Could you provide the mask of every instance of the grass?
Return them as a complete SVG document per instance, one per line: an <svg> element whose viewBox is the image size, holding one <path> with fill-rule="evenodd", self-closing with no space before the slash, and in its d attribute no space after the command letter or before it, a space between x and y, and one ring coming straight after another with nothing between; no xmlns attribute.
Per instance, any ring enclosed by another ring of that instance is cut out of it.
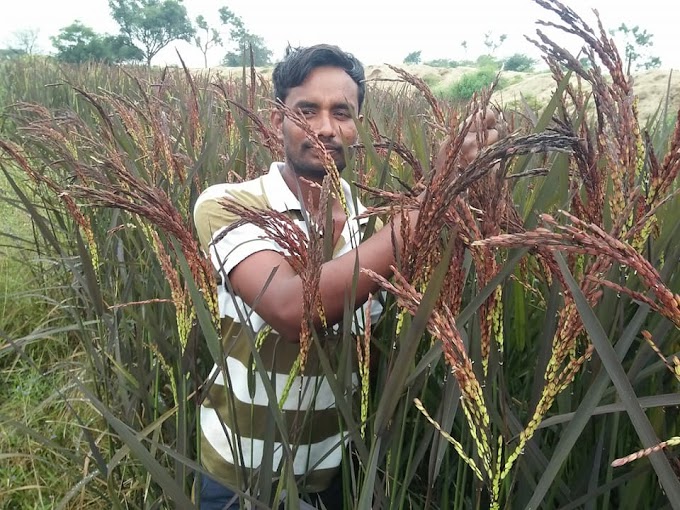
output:
<svg viewBox="0 0 680 510"><path fill-rule="evenodd" d="M98 416L74 391L72 381L85 370L83 351L64 333L44 334L40 331L59 323L59 307L49 300L50 290L41 286L52 279L39 276L46 266L37 260L39 255L31 247L34 234L30 215L17 204L5 175L0 173L0 216L4 219L0 253L0 403L0 481L0 510L51 509L64 496L66 487L73 487L87 474L89 446L83 436L82 429L73 419L73 414L65 405L66 398L85 420L95 431L103 426ZM88 504L89 495L83 494L76 508L101 508L101 503ZM9 341L22 347L16 352ZM11 175L18 180L20 175L15 169Z"/></svg>
<svg viewBox="0 0 680 510"><path fill-rule="evenodd" d="M30 215L18 207L11 191L10 185L4 175L0 174L0 215L3 219L3 233L0 237L0 330L5 335L13 337L28 333L36 324L45 312L29 290L35 288L36 283L31 265L32 253L25 250L30 247L31 239L33 235L31 224ZM19 173L15 171L13 175L18 178ZM7 347L3 340L2 345Z"/></svg>
<svg viewBox="0 0 680 510"><path fill-rule="evenodd" d="M98 428L101 424L97 423L98 418L84 402L79 402L72 390L70 381L73 377L67 365L79 365L76 355L63 346L40 346L29 349L25 352L36 362L30 364L17 360L10 364L4 363L0 375L3 389L0 393L3 402L0 426L1 447L3 452L9 452L0 464L0 476L3 486L0 490L0 509L51 508L65 495L65 487L74 487L87 471L89 447L83 437L82 430L74 421L71 413L64 405L63 397L66 395L83 416L91 416L87 426ZM87 499L81 500L80 508L88 508Z"/></svg>

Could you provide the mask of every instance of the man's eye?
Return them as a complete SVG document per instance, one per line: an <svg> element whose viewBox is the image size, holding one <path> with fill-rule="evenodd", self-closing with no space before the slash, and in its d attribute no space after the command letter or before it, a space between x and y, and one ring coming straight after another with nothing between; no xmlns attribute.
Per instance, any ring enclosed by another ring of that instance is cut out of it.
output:
<svg viewBox="0 0 680 510"><path fill-rule="evenodd" d="M340 119L346 119L350 118L350 116L349 112L345 111L336 111L335 116Z"/></svg>
<svg viewBox="0 0 680 510"><path fill-rule="evenodd" d="M309 108L304 108L300 110L303 116L308 117L313 115L314 114L314 110Z"/></svg>

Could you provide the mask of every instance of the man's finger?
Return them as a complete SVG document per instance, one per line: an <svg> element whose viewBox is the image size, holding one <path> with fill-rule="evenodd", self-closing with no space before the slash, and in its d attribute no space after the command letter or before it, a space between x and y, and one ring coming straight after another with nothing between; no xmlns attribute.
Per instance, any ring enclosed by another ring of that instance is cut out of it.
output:
<svg viewBox="0 0 680 510"><path fill-rule="evenodd" d="M497 122L497 117L495 113L492 109L486 109L484 113L484 124L487 129L493 128L496 126Z"/></svg>
<svg viewBox="0 0 680 510"><path fill-rule="evenodd" d="M497 129L493 128L492 129L488 129L487 132L486 145L490 145L498 141L500 137L499 135L499 131Z"/></svg>
<svg viewBox="0 0 680 510"><path fill-rule="evenodd" d="M497 119L495 114L492 109L487 108L486 110L476 112L473 116L466 118L466 123L470 123L470 131L474 132L478 132L484 129L488 129L496 127Z"/></svg>

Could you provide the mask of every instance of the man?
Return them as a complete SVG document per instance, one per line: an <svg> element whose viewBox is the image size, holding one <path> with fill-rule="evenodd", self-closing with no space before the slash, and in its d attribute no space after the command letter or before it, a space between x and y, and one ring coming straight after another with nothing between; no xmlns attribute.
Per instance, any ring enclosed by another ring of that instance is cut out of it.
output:
<svg viewBox="0 0 680 510"><path fill-rule="evenodd" d="M280 401L285 384L298 354L303 312L303 280L288 262L283 249L251 222L226 230L242 219L226 211L219 202L227 197L248 206L274 210L297 218L301 228L306 229L302 211L313 217L320 207L320 185L327 171L324 156L306 131L278 108L271 113L271 123L285 150L285 162L272 164L268 174L245 183L213 185L199 197L193 213L201 244L224 280L218 291L223 327L227 374L219 374L201 411L201 461L212 477L204 477L201 489L201 509L223 508L234 494L226 486L246 489L252 482L249 471L272 459L263 459L270 403L258 372L253 370L251 339L268 324L271 329L258 351ZM345 167L346 148L356 142L365 87L363 67L356 58L334 46L318 45L306 48L289 49L283 61L276 65L273 75L276 98L293 111L302 115L340 171ZM285 422L299 431L293 467L294 476L305 476L305 491L318 494L325 508L342 508L341 491L337 490L338 473L346 438L342 434L333 394L312 351L303 377L297 377L282 407ZM355 211L349 184L341 181L350 217L336 195L331 200L333 258L323 264L319 281L319 292L326 323L330 326L341 323L348 296L353 290L358 308L379 288L362 272L354 284L356 264L389 278L394 261L393 232L399 241L399 219L358 244L363 226L354 217L365 209L359 202ZM283 454L281 445L275 442L272 469L276 472ZM468 162L477 153L476 137L472 134L466 148ZM330 353L343 349L332 336L322 339ZM323 321L316 313L314 323L320 329ZM372 314L379 313L379 305L370 306ZM418 213L413 211L411 225L415 225Z"/></svg>

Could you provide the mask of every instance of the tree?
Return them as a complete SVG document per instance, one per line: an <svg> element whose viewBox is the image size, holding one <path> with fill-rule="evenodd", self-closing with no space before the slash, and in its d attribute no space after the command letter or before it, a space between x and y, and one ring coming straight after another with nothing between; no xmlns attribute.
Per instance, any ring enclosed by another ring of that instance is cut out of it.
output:
<svg viewBox="0 0 680 510"><path fill-rule="evenodd" d="M251 33L246 29L242 19L227 7L223 7L219 9L220 17L222 24L230 27L230 38L237 46L237 48L228 52L223 59L223 65L233 67L242 65L245 57L248 53L252 48L253 58L253 65L258 66L265 66L271 64L272 51L267 48L263 38L257 35Z"/></svg>
<svg viewBox="0 0 680 510"><path fill-rule="evenodd" d="M36 29L26 29L13 32L11 40L6 43L7 44L5 48L0 49L0 60L4 60L16 58L34 54L37 48L36 43L39 31Z"/></svg>
<svg viewBox="0 0 680 510"><path fill-rule="evenodd" d="M653 35L642 29L637 25L631 28L622 23L618 28L610 32L613 36L618 33L623 35L625 42L626 73L630 74L633 63L635 63L635 70L643 69L648 70L660 67L661 61L659 57L651 56L647 52L653 45L652 39Z"/></svg>
<svg viewBox="0 0 680 510"><path fill-rule="evenodd" d="M418 51L414 51L410 53L404 58L403 63L408 64L420 64L421 60L421 52L419 49Z"/></svg>
<svg viewBox="0 0 680 510"><path fill-rule="evenodd" d="M489 49L489 54L493 55L498 48L503 44L507 37L507 34L501 34L496 40L494 37L492 32L488 32L484 34L484 45Z"/></svg>
<svg viewBox="0 0 680 510"><path fill-rule="evenodd" d="M104 57L103 61L110 63L139 62L144 60L144 53L138 48L130 43L129 39L125 36L121 35L107 35L101 36L101 42L104 52Z"/></svg>
<svg viewBox="0 0 680 510"><path fill-rule="evenodd" d="M102 35L98 34L91 28L84 25L77 20L70 25L61 29L58 35L51 38L53 45L57 51L56 59L70 63L83 63L89 61L95 61L111 63L118 63L128 61L137 61L142 60L144 56L138 48L131 46L126 38L122 36Z"/></svg>
<svg viewBox="0 0 680 510"><path fill-rule="evenodd" d="M196 19L196 23L199 29L206 33L204 38L199 35L194 35L194 42L203 54L204 58L204 67L208 68L207 57L207 53L209 49L222 44L222 40L219 31L214 28L209 27L205 19L201 14Z"/></svg>
<svg viewBox="0 0 680 510"><path fill-rule="evenodd" d="M121 34L128 38L131 44L141 49L147 64L150 65L152 59L157 53L171 42L177 40L184 40L189 42L195 31L188 17L186 7L178 0L108 0L113 19L120 25Z"/></svg>
<svg viewBox="0 0 680 510"><path fill-rule="evenodd" d="M39 29L32 28L28 29L19 30L13 33L13 41L10 45L11 49L23 55L33 55L37 50L37 41L39 34Z"/></svg>
<svg viewBox="0 0 680 510"><path fill-rule="evenodd" d="M526 72L532 72L537 61L524 54L516 53L504 60L503 65L504 69L509 71Z"/></svg>
<svg viewBox="0 0 680 510"><path fill-rule="evenodd" d="M51 41L57 52L57 59L69 63L81 63L92 60L102 60L103 56L103 51L97 36L93 29L84 25L79 20L75 20L72 24L65 27L60 30L57 36L51 37Z"/></svg>

